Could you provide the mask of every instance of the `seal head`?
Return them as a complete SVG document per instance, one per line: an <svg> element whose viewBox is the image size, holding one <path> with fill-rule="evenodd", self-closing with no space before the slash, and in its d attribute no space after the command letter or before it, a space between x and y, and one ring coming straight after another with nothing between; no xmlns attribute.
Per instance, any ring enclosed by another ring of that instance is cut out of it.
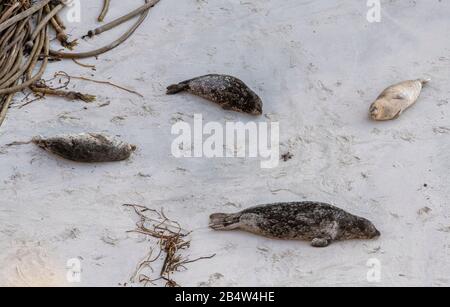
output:
<svg viewBox="0 0 450 307"><path fill-rule="evenodd" d="M398 106L398 105L394 103L394 104L384 98L379 98L381 99L378 99L371 105L370 110L370 118L376 121L385 121L397 118L401 115L402 111Z"/></svg>

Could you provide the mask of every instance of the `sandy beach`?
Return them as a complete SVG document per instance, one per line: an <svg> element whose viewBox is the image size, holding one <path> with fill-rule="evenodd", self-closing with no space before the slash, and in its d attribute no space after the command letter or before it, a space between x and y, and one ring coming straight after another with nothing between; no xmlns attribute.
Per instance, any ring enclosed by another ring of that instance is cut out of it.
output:
<svg viewBox="0 0 450 307"><path fill-rule="evenodd" d="M51 63L44 77L48 81L60 70L72 75L110 81L140 93L143 97L109 86L73 79L68 88L97 95L97 102L88 103L49 97L20 108L26 100L23 94L16 95L0 133L0 286L142 286L130 279L137 265L147 255L152 240L126 231L133 230L138 217L125 204L137 204L161 210L193 232L187 256L194 258L215 254L214 258L193 263L174 277L181 286L450 286L450 121L450 43L450 1L382 1L381 22L368 23L366 1L296 0L162 0L151 11L146 21L127 42L105 55L80 61L95 66L95 71L68 61ZM306 242L272 240L242 232L216 232L208 228L208 216L215 212L235 212L258 204L306 200L327 202L372 221L383 234L378 240L337 242L324 249L315 249ZM262 169L258 158L175 158L170 150L174 139L170 128L178 122L192 123L194 114L201 114L205 122L278 122L280 126L280 154L291 153L293 158L271 169ZM32 145L5 147L8 143L28 140L34 136L101 131L119 137L139 147L131 159L122 163L82 164L60 159ZM164 91L168 85L209 73L230 74L244 80L264 101L264 114L259 118L224 110L200 98L188 95L167 96ZM394 122L372 122L368 116L369 106L383 89L394 83L417 78L432 78L415 105ZM81 21L69 23L67 33L78 39L95 26L102 2L82 0ZM112 41L129 27L128 23L112 31L91 39L81 40L77 51L89 50ZM107 18L118 17L141 5L143 1L113 1ZM77 258L81 265L81 282L72 284L67 278L67 261ZM375 260L380 277L375 281L367 277Z"/></svg>

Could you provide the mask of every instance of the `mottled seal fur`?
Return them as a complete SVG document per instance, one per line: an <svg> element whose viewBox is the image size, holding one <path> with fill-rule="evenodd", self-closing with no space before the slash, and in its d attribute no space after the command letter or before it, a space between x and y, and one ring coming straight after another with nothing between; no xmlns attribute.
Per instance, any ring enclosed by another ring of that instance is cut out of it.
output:
<svg viewBox="0 0 450 307"><path fill-rule="evenodd" d="M62 135L50 138L36 137L31 141L40 147L52 153L72 161L92 163L97 162L109 162L120 161L128 159L133 151L135 151L136 147L106 135L93 133L89 133L85 134L76 134Z"/></svg>
<svg viewBox="0 0 450 307"><path fill-rule="evenodd" d="M176 94L180 92L185 91L219 104L223 109L246 113L254 115L261 115L263 103L256 93L251 90L243 81L231 76L214 74L211 74L184 81L178 84L172 85L167 88L167 94L170 95Z"/></svg>
<svg viewBox="0 0 450 307"><path fill-rule="evenodd" d="M234 214L215 213L210 216L210 227L216 230L233 230L238 229L271 238L294 240L303 240L311 242L311 245L315 247L325 247L334 241L357 239L372 239L380 236L380 233L371 222L366 219L350 214L343 210L328 204L313 202L293 202L291 203L282 203L263 205L250 208Z"/></svg>
<svg viewBox="0 0 450 307"><path fill-rule="evenodd" d="M431 79L420 79L414 80L405 81L389 87L383 91L374 103L370 106L370 116L373 120L380 121L384 121L398 118L403 112L417 101L420 95L424 85L428 83Z"/></svg>

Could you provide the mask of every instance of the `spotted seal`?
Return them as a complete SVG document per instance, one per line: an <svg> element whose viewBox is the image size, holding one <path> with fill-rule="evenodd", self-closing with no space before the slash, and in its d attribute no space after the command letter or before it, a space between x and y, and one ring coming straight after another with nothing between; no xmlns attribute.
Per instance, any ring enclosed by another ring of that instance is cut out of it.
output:
<svg viewBox="0 0 450 307"><path fill-rule="evenodd" d="M334 206L323 203L315 202L292 202L290 203L280 203L264 205L253 207L234 214L215 213L210 216L210 227L215 230L233 230L238 229L271 238L281 239L310 241L313 247L326 247L334 241L357 239L372 239L380 236L380 233L371 222L366 219L356 216Z"/></svg>
<svg viewBox="0 0 450 307"><path fill-rule="evenodd" d="M243 81L231 76L214 74L211 74L184 81L178 84L170 85L167 89L167 94L170 95L185 91L211 101L221 106L223 109L246 113L254 115L261 115L263 103L256 93L251 90Z"/></svg>
<svg viewBox="0 0 450 307"><path fill-rule="evenodd" d="M38 146L52 153L72 161L92 163L97 162L109 162L120 161L128 159L132 153L136 150L136 146L128 144L117 139L103 134L93 133L89 133L85 134L76 134L62 135L50 138L36 137L31 141Z"/></svg>
<svg viewBox="0 0 450 307"><path fill-rule="evenodd" d="M374 103L370 106L370 116L373 120L380 121L384 121L398 118L404 111L415 103L418 99L425 84L431 81L430 79L420 79L414 80L405 81L389 87L383 91Z"/></svg>

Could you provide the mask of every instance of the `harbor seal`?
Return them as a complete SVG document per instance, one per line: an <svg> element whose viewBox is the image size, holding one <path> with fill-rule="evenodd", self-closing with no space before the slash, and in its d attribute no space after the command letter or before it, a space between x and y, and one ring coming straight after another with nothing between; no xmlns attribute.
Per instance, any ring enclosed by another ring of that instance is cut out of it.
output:
<svg viewBox="0 0 450 307"><path fill-rule="evenodd" d="M170 95L185 91L211 101L221 106L223 109L246 113L254 115L261 115L263 103L256 93L251 90L243 81L231 76L214 74L210 74L181 82L181 83L172 85L167 88L167 94Z"/></svg>
<svg viewBox="0 0 450 307"><path fill-rule="evenodd" d="M355 239L372 239L380 236L380 233L371 222L366 219L356 216L334 206L317 202L292 202L290 203L282 203L263 205L250 208L235 214L230 214L218 213L210 215L210 227L215 230L233 230L238 229L271 238L293 240L302 240L309 241L313 247L326 247L334 241L350 240Z"/></svg>
<svg viewBox="0 0 450 307"><path fill-rule="evenodd" d="M49 152L57 155L69 160L79 162L93 163L98 162L110 162L127 160L136 149L136 146L129 144L103 134L91 133L86 134L76 134L62 135L50 138L36 137L32 140L33 143Z"/></svg>
<svg viewBox="0 0 450 307"><path fill-rule="evenodd" d="M398 118L403 112L417 101L420 95L424 85L431 81L430 79L419 79L417 80L413 80L405 81L389 87L383 91L381 95L377 99L370 107L370 116L373 120L380 121L392 120Z"/></svg>

